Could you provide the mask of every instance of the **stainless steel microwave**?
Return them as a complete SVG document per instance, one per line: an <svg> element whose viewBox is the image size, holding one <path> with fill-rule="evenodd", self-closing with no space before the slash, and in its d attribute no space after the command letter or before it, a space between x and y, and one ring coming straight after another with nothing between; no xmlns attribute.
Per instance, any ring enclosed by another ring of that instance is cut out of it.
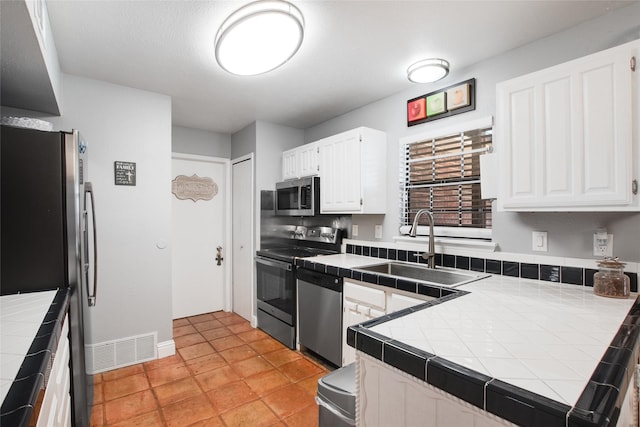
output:
<svg viewBox="0 0 640 427"><path fill-rule="evenodd" d="M275 210L277 216L313 216L320 213L320 181L319 177L308 177L276 183L276 205Z"/></svg>

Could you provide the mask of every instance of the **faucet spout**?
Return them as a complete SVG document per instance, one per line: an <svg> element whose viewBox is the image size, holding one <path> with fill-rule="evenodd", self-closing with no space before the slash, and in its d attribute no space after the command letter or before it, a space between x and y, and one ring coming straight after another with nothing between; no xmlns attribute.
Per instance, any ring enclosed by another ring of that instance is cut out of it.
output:
<svg viewBox="0 0 640 427"><path fill-rule="evenodd" d="M434 222L432 213L426 209L420 209L416 214L411 228L409 233L410 237L416 237L417 233L418 221L422 215L426 215L427 217L429 227L428 246L428 251L421 254L422 258L427 260L429 268L435 268L435 249L434 226Z"/></svg>

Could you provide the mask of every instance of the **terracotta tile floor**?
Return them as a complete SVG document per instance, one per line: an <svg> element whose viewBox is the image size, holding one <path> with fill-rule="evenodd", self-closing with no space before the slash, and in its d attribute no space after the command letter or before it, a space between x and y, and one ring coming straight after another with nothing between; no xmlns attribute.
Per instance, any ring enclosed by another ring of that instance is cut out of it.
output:
<svg viewBox="0 0 640 427"><path fill-rule="evenodd" d="M91 422L91 426L143 426L147 427L162 426L172 427L203 426L249 427L268 426L310 427L318 425L318 410L314 399L318 379L329 371L324 366L303 354L289 349L260 330L252 328L246 320L233 313L215 312L176 320L172 323L177 352L174 356L95 375L95 401Z"/></svg>

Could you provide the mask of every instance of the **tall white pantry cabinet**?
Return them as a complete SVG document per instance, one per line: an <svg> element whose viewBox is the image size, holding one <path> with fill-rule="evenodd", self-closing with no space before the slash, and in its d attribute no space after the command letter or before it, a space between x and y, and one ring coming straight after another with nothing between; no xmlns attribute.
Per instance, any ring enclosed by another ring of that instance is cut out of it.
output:
<svg viewBox="0 0 640 427"><path fill-rule="evenodd" d="M319 153L321 193L321 213L333 214L337 213L366 214L384 214L386 210L386 166L387 140L384 132L365 127L361 127L325 138L318 141Z"/></svg>
<svg viewBox="0 0 640 427"><path fill-rule="evenodd" d="M497 206L505 210L520 211L640 211L640 198L637 187L640 176L640 145L639 140L640 104L640 87L636 63L640 58L640 39L626 44L497 84L495 144L500 160L500 193Z"/></svg>

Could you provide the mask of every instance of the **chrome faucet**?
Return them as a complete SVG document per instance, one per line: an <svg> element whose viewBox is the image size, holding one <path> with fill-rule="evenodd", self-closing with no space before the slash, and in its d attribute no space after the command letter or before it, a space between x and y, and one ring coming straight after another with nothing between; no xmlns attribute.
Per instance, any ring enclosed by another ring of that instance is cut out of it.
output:
<svg viewBox="0 0 640 427"><path fill-rule="evenodd" d="M410 237L416 237L417 230L419 218L424 214L426 214L428 219L429 227L428 248L428 252L421 253L419 256L428 261L429 268L435 268L435 249L434 226L434 222L432 213L426 209L421 209L416 213L413 224L411 228L409 233Z"/></svg>

